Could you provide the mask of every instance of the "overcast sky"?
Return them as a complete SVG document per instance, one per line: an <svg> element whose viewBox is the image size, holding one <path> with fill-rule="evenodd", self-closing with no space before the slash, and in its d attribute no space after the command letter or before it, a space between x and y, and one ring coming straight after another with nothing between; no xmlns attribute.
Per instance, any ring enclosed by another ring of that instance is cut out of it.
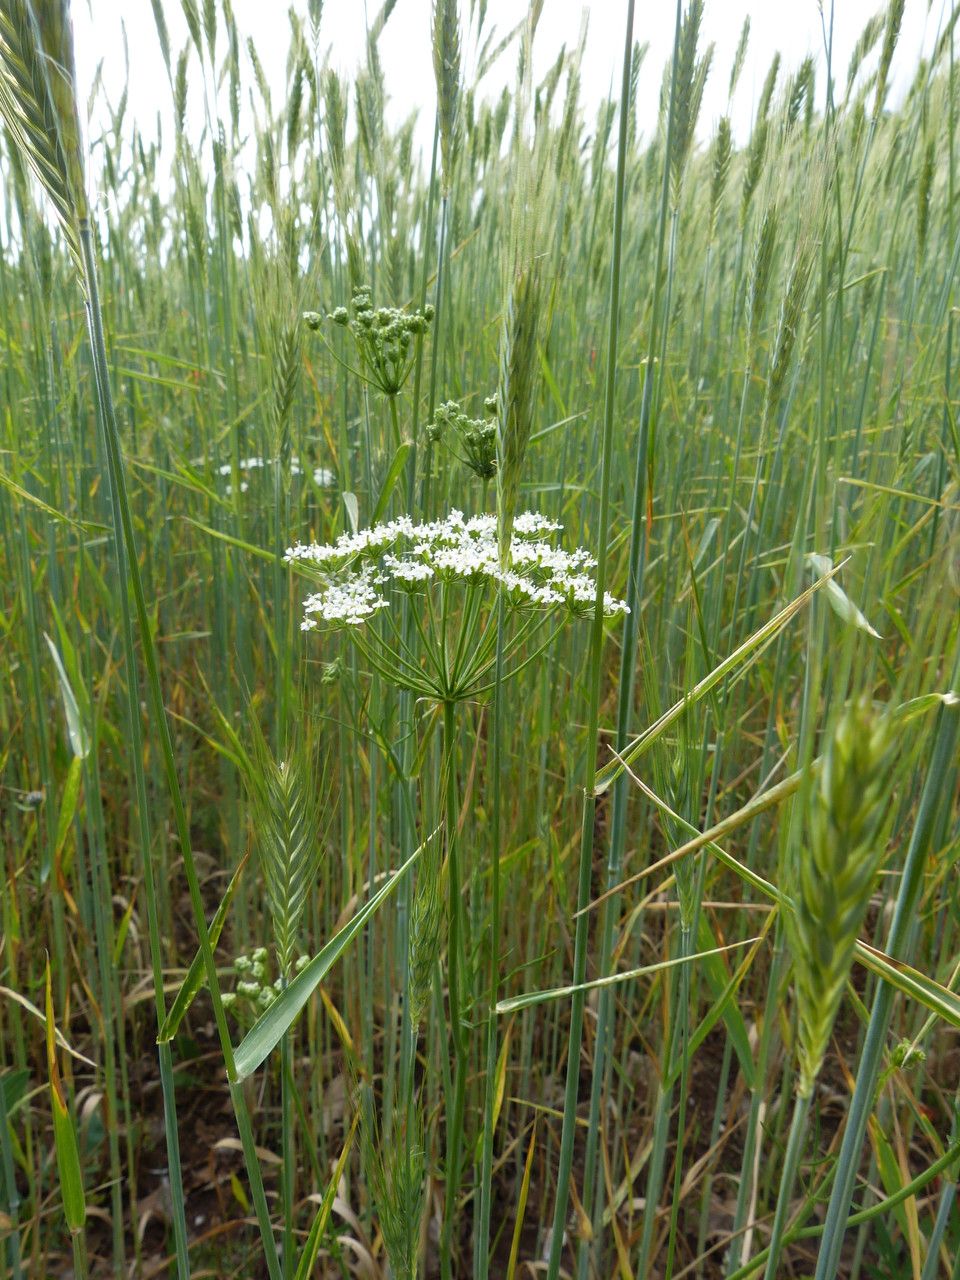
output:
<svg viewBox="0 0 960 1280"><path fill-rule="evenodd" d="M706 0L702 42L715 42L715 55L700 120L700 136L709 135L726 106L729 69L745 16L752 20L749 52L732 113L738 136L748 132L754 101L774 53L780 51L789 70L810 51L819 64L818 90L822 91L824 58L821 18L817 0ZM125 25L130 69L128 106L148 136L154 136L157 112L162 114L166 138L172 134L170 92L157 40L150 0L73 0L80 101L85 102L99 62L109 98L116 104L125 79L123 29ZM584 13L589 21L583 80L584 96L592 111L619 78L627 0L546 0L535 47L537 73L542 75L555 59L562 45L576 46ZM417 135L424 147L431 136L435 101L430 39L431 0L398 0L380 43L391 117L399 121L418 108L422 125ZM282 99L289 34L286 0L233 0L234 14L244 37L252 37L277 103ZM673 46L674 0L637 0L634 37L651 45L638 86L641 130L655 121L662 70ZM321 55L329 48L331 64L350 77L363 56L366 18L376 16L381 0L325 0L321 26ZM893 93L909 80L922 50L931 48L951 0L908 0L895 62ZM835 77L843 86L851 50L866 21L887 0L834 0ZM525 0L489 0L486 22L506 34L524 11ZM514 77L516 53L514 45L484 82L484 90L494 97ZM163 0L174 56L188 38L179 0ZM201 102L194 73L189 118L199 128ZM470 77L475 50L464 48L465 72ZM89 130L94 138L105 117L96 111ZM308 0L294 0L294 8L305 17ZM461 0L461 13L469 13L468 0ZM829 19L831 0L822 0Z"/></svg>

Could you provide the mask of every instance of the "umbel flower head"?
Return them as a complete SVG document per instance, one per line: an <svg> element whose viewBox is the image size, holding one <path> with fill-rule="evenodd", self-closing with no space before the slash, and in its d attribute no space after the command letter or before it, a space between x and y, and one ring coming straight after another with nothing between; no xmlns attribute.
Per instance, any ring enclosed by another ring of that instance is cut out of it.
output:
<svg viewBox="0 0 960 1280"><path fill-rule="evenodd" d="M434 317L434 307L428 303L424 308L409 313L394 307L373 307L370 286L359 286L353 294L350 310L343 306L338 307L326 318L349 331L354 341L362 375L385 395L394 396L399 394L413 366L415 355L413 338L425 336ZM312 330L319 330L323 319L317 312L305 312L304 320Z"/></svg>
<svg viewBox="0 0 960 1280"><path fill-rule="evenodd" d="M567 617L592 615L596 601L595 560L585 549L563 550L552 541L562 526L533 511L515 518L509 560L503 564L499 553L496 516L480 515L467 518L454 508L444 520L416 524L406 516L343 536L329 544L296 544L284 557L316 578L318 589L304 600L303 630L344 629L374 668L399 685L444 702L478 695L488 688L496 641L494 605L501 591L512 623L506 654L508 661L550 620L558 627ZM399 604L409 596L420 644L415 649L401 633ZM626 603L605 592L602 610L612 620L628 612ZM380 615L380 625L366 625Z"/></svg>

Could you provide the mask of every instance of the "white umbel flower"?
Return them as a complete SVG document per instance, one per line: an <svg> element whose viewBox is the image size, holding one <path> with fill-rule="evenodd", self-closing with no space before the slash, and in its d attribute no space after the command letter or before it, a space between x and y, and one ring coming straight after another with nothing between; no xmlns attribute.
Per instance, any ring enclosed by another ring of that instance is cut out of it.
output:
<svg viewBox="0 0 960 1280"><path fill-rule="evenodd" d="M331 582L323 590L308 597L304 603L305 618L300 627L304 630L315 630L319 622L335 625L360 625L382 608L387 607L388 602L377 590L380 575L375 575L368 569L339 581Z"/></svg>
<svg viewBox="0 0 960 1280"><path fill-rule="evenodd" d="M598 562L583 548L566 551L547 539L562 527L535 511L516 516L509 566L500 565L496 516L480 515L467 518L455 508L444 519L415 524L406 515L353 533L343 533L331 544L298 543L287 550L285 559L318 573L323 588L305 602L304 630L312 630L322 623L333 626L357 626L388 604L391 588L407 593L429 592L432 583L459 585L465 590L504 587L508 606L549 611L565 606L574 615L590 614L595 606L597 585L592 573ZM605 592L603 614L613 619L629 611L626 603Z"/></svg>

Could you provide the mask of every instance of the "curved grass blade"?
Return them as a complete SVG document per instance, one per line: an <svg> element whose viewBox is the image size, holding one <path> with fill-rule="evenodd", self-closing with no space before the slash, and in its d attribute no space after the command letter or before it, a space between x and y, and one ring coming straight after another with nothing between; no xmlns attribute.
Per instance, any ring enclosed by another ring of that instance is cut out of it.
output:
<svg viewBox="0 0 960 1280"><path fill-rule="evenodd" d="M6 986L0 985L0 997L11 999L32 1016L42 1022L46 1021L45 1014L26 997ZM57 1045L75 1059L95 1071L99 1068L95 1062L81 1053L71 1045L61 1031L54 1027L54 1037Z"/></svg>
<svg viewBox="0 0 960 1280"><path fill-rule="evenodd" d="M729 675L738 669L743 669L758 657L779 632L809 601L819 589L829 583L845 564L845 559L815 582L764 624L721 662L683 697L633 740L619 756L598 771L593 794L598 796L607 790L627 765L632 764L649 750L653 743L695 703L704 697Z"/></svg>
<svg viewBox="0 0 960 1280"><path fill-rule="evenodd" d="M393 491L399 478L403 474L412 445L410 441L405 441L400 444L395 453L385 479L372 517L371 524L375 524L380 521L386 511Z"/></svg>
<svg viewBox="0 0 960 1280"><path fill-rule="evenodd" d="M206 979L202 952L198 950L183 982L158 1032L157 1043L169 1042L176 1035L181 1022ZM208 930L211 947L215 947L218 941L242 873L250 856L247 852L238 865L229 883Z"/></svg>
<svg viewBox="0 0 960 1280"><path fill-rule="evenodd" d="M266 1059L293 1023L316 988L353 939L396 889L426 845L421 844L398 870L333 937L280 994L253 1026L236 1050L235 1062L238 1079L242 1080L254 1072Z"/></svg>
<svg viewBox="0 0 960 1280"><path fill-rule="evenodd" d="M611 986L649 974L670 969L692 962L723 954L734 949L754 944L758 939L753 937L704 952L684 956L577 984L528 993L501 1001L496 1006L497 1014L508 1013L550 1001L569 997L582 992Z"/></svg>
<svg viewBox="0 0 960 1280"><path fill-rule="evenodd" d="M54 1018L49 957L46 964L45 989L46 1050L58 1173L65 1218L71 1235L82 1231L86 1220L86 1205L75 1125L63 1089L56 1057L56 1036Z"/></svg>
<svg viewBox="0 0 960 1280"><path fill-rule="evenodd" d="M354 1115L339 1158L311 1227L300 1257L295 1275L295 1280L309 1280L318 1255L340 1181L343 1175L361 1114L359 1107Z"/></svg>

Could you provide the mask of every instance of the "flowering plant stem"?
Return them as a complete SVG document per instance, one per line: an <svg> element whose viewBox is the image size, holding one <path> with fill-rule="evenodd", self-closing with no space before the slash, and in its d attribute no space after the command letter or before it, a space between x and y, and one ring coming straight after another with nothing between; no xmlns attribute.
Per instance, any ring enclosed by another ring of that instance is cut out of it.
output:
<svg viewBox="0 0 960 1280"><path fill-rule="evenodd" d="M464 1032L462 997L463 954L461 889L457 840L458 804L456 773L456 739L455 702L448 700L443 702L443 748L442 779L445 801L444 829L445 833L448 889L449 936L448 951L448 984L451 1037L455 1062L452 1105L448 1102L446 1110L446 1177L444 1199L444 1216L441 1244L441 1275L447 1280L452 1274L452 1233L455 1220L460 1176L461 1142L466 1093L467 1049Z"/></svg>
<svg viewBox="0 0 960 1280"><path fill-rule="evenodd" d="M497 1071L497 1029L496 1008L499 990L500 871L502 742L503 721L504 641L506 614L504 595L502 589L498 596L496 665L493 696L492 811L492 826L490 852L491 895L489 921L489 997L484 1088L483 1133L481 1160L480 1206L477 1247L477 1280L486 1280L489 1266L489 1244L492 1180L494 1117Z"/></svg>

